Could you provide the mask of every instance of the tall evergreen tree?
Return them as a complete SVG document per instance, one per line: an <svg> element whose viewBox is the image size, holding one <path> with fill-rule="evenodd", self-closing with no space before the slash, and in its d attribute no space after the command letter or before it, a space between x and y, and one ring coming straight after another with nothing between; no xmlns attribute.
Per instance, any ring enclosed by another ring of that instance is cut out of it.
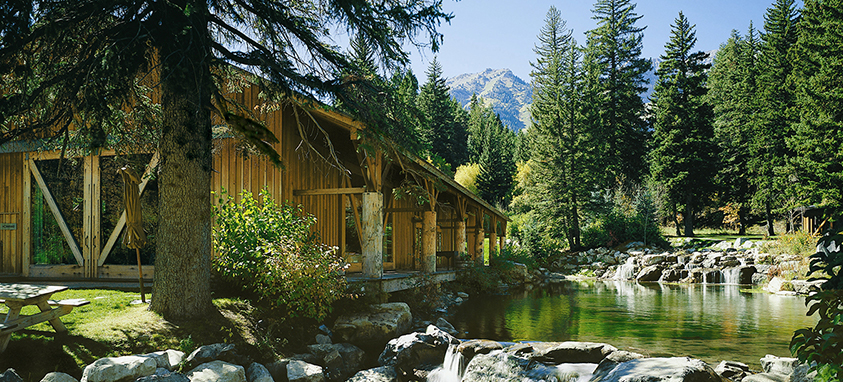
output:
<svg viewBox="0 0 843 382"><path fill-rule="evenodd" d="M821 204L834 209L843 209L843 130L843 32L843 0L805 0L798 40L790 57L794 60L791 80L795 87L798 118L793 135L786 142L796 155L790 162L797 183L790 189L798 200L806 204Z"/></svg>
<svg viewBox="0 0 843 382"><path fill-rule="evenodd" d="M793 69L793 64L787 57L788 52L798 39L797 31L799 16L794 0L776 0L774 5L765 13L764 31L761 35L762 42L760 52L759 89L761 113L761 122L754 133L750 151L751 157L749 165L755 190L753 197L753 204L764 212L766 218L768 235L774 235L773 212L782 203L781 196L786 186L784 182L787 178L780 175L792 153L787 149L785 138L792 135L795 102L792 86L786 82Z"/></svg>
<svg viewBox="0 0 843 382"><path fill-rule="evenodd" d="M464 122L458 121L455 114L454 101L451 97L445 79L442 74L442 68L435 56L427 72L427 81L422 87L417 99L419 108L424 114L426 118L421 129L422 140L429 146L431 155L440 157L454 170L460 165L466 162L467 158L466 142L467 138L467 127Z"/></svg>
<svg viewBox="0 0 843 382"><path fill-rule="evenodd" d="M550 7L533 52L538 55L531 74L534 92L531 112L533 123L531 128L532 142L532 174L534 178L533 197L534 210L546 221L545 231L550 238L558 241L564 238L570 247L575 249L580 247L580 205L587 199L592 172L586 165L591 162L593 150L581 115L581 72L580 53L572 34L556 7Z"/></svg>
<svg viewBox="0 0 843 382"><path fill-rule="evenodd" d="M723 202L730 203L736 208L739 216L739 226L740 234L745 234L748 223L751 201L755 188L751 181L749 162L751 158L750 149L754 134L761 120L758 92L758 66L759 45L754 28L751 24L747 35L743 38L737 31L733 31L728 41L720 47L709 74L707 99L714 111L714 128L716 140L719 149L721 166L716 179L721 188Z"/></svg>
<svg viewBox="0 0 843 382"><path fill-rule="evenodd" d="M708 54L701 52L692 52L696 40L694 28L681 11L672 26L670 40L665 46L665 54L660 57L662 61L656 73L658 77L653 96L654 129L653 148L651 155L651 173L655 181L663 184L670 200L684 206L684 236L693 236L695 215L700 204L713 190L713 177L716 172L716 147L713 142L712 113L711 107L705 102L707 71L710 65L703 63Z"/></svg>
<svg viewBox="0 0 843 382"><path fill-rule="evenodd" d="M232 65L262 74L269 81L258 81L271 98L294 105L303 96L311 100L340 99L361 119L378 121L382 111L377 105L352 98L347 79L334 76L351 66L349 57L328 43L330 30L339 25L364 36L381 60L395 64L406 64L409 56L401 49L405 39L426 31L435 50L442 36L435 29L451 16L441 13L441 0L372 2L343 0L279 2L248 0L226 1L177 0L163 1L141 0L109 1L94 0L12 1L0 7L0 87L5 90L0 101L0 143L25 136L66 137L77 131L93 149L105 144L105 136L122 129L154 130L159 156L159 223L154 296L149 308L171 319L200 318L212 307L210 289L211 247L211 209L208 200L212 168L211 113L229 122L232 128L277 161L279 157L266 141L273 140L254 123L243 123L225 88L227 74L243 72L228 70ZM154 91L160 94L160 119L150 118L148 96ZM109 123L129 110L137 123ZM386 129L391 125L373 123L372 129ZM73 125L81 117L81 127L75 131Z"/></svg>
<svg viewBox="0 0 843 382"><path fill-rule="evenodd" d="M504 206L508 204L511 197L516 169L513 152L514 142L514 132L504 125L497 114L491 114L489 122L485 123L479 140L482 146L482 150L478 162L480 169L476 182L477 189L480 197L494 205Z"/></svg>
<svg viewBox="0 0 843 382"><path fill-rule="evenodd" d="M599 133L604 145L602 156L606 175L605 186L612 187L623 181L637 182L646 171L645 160L648 136L647 127L643 117L645 113L644 104L640 96L646 89L647 80L644 75L652 66L649 60L641 57L642 41L644 28L635 25L640 18L635 12L636 5L627 0L598 0L594 6L592 18L597 21L597 28L587 32L587 44L584 56L588 78L586 94L593 114L588 120L593 130Z"/></svg>

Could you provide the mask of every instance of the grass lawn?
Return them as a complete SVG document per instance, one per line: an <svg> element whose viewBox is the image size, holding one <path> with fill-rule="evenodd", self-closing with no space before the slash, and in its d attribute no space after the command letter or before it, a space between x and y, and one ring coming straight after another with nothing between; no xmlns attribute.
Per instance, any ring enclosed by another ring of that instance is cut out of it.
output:
<svg viewBox="0 0 843 382"><path fill-rule="evenodd" d="M274 328L259 327L258 316L262 316L246 301L236 299L220 298L214 300L216 310L201 320L175 323L164 320L161 316L147 310L148 304L131 304L141 296L136 293L97 289L79 289L55 293L54 299L86 298L91 304L76 308L69 314L61 317L69 332L65 334L56 334L47 322L13 333L7 350L0 355L0 371L13 367L25 381L39 381L48 372L61 371L80 379L85 366L102 357L138 354L167 349L177 349L187 353L201 345L220 342L236 343L239 352L260 360L270 357L275 351L275 338L265 338L269 334L278 334L279 325ZM32 314L38 311L35 306L23 308L22 314ZM6 313L7 309L5 305L0 304L0 313Z"/></svg>

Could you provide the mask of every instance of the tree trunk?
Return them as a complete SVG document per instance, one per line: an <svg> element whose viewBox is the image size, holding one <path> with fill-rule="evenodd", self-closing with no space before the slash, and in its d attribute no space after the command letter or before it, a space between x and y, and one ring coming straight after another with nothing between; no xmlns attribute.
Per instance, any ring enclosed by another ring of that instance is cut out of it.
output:
<svg viewBox="0 0 843 382"><path fill-rule="evenodd" d="M380 192L364 192L362 198L362 215L361 228L362 236L361 240L363 264L363 277L379 279L383 276L383 194Z"/></svg>
<svg viewBox="0 0 843 382"><path fill-rule="evenodd" d="M742 206L741 205L738 209L738 215L739 235L742 235L740 236L746 235L746 221L747 209Z"/></svg>
<svg viewBox="0 0 843 382"><path fill-rule="evenodd" d="M676 202L672 203L673 218L675 229L675 234L677 237L682 236L678 219L678 210Z"/></svg>
<svg viewBox="0 0 843 382"><path fill-rule="evenodd" d="M422 272L428 273L432 273L436 272L436 251L437 233L436 229L437 213L434 211L424 211L423 215L422 242Z"/></svg>
<svg viewBox="0 0 843 382"><path fill-rule="evenodd" d="M769 201L765 203L765 211L767 227L767 235L769 236L773 236L775 235L774 228L774 221L770 203Z"/></svg>
<svg viewBox="0 0 843 382"><path fill-rule="evenodd" d="M684 233L686 237L693 237L694 235L693 231L694 223L694 213L693 196L690 192L686 194L685 208L684 217Z"/></svg>
<svg viewBox="0 0 843 382"><path fill-rule="evenodd" d="M573 240L572 245L571 243L572 250L578 250L582 247L581 242L579 223L577 207L577 199L574 193L571 198L571 225L570 229L571 233L570 235Z"/></svg>
<svg viewBox="0 0 843 382"><path fill-rule="evenodd" d="M159 174L159 213L158 244L155 262L154 291L150 309L169 319L182 320L202 317L212 308L210 288L211 248L211 225L210 186L212 162L211 146L210 93L211 78L209 69L210 55L207 49L207 30L200 26L207 25L200 5L192 4L201 10L185 15L184 10L171 5L163 21L173 35L161 36L159 50L161 66L161 101L164 115L161 138L159 144L160 157Z"/></svg>

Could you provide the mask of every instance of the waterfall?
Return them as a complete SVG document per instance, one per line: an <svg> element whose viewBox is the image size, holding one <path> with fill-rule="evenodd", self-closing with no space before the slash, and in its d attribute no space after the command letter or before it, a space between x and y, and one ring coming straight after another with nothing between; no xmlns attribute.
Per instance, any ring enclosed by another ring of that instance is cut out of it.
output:
<svg viewBox="0 0 843 382"><path fill-rule="evenodd" d="M618 267L614 279L619 280L627 280L631 279L635 276L634 271L634 267L635 257L629 257L626 262Z"/></svg>
<svg viewBox="0 0 843 382"><path fill-rule="evenodd" d="M736 267L722 270L721 272L723 276L723 284L740 284L740 267Z"/></svg>
<svg viewBox="0 0 843 382"><path fill-rule="evenodd" d="M433 382L460 382L465 370L465 360L463 354L457 351L457 345L450 345L444 357L443 365L430 372L427 380Z"/></svg>
<svg viewBox="0 0 843 382"><path fill-rule="evenodd" d="M714 284L723 282L723 272L719 270L713 270L709 272L704 272L702 275L702 284Z"/></svg>

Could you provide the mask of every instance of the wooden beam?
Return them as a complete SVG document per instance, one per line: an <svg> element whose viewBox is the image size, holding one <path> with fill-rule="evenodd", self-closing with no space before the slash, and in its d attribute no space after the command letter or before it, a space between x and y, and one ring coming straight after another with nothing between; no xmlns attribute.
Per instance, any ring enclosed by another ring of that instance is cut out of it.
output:
<svg viewBox="0 0 843 382"><path fill-rule="evenodd" d="M346 187L342 188L330 188L322 189L300 190L293 190L293 196L304 196L327 195L334 195L357 194L361 194L365 191L365 187Z"/></svg>
<svg viewBox="0 0 843 382"><path fill-rule="evenodd" d="M422 212L426 210L427 209L421 208L387 208L383 210L385 211L383 212L392 213L413 212Z"/></svg>
<svg viewBox="0 0 843 382"><path fill-rule="evenodd" d="M33 159L29 159L29 165L33 176L35 177L40 189L58 224L66 241L79 265L84 265L84 262L81 251L63 217L60 211L36 165Z"/></svg>
<svg viewBox="0 0 843 382"><path fill-rule="evenodd" d="M22 273L25 278L30 276L29 270L31 265L31 210L31 174L29 166L29 153L26 153L23 163L23 192L22 221L20 222L22 233Z"/></svg>

